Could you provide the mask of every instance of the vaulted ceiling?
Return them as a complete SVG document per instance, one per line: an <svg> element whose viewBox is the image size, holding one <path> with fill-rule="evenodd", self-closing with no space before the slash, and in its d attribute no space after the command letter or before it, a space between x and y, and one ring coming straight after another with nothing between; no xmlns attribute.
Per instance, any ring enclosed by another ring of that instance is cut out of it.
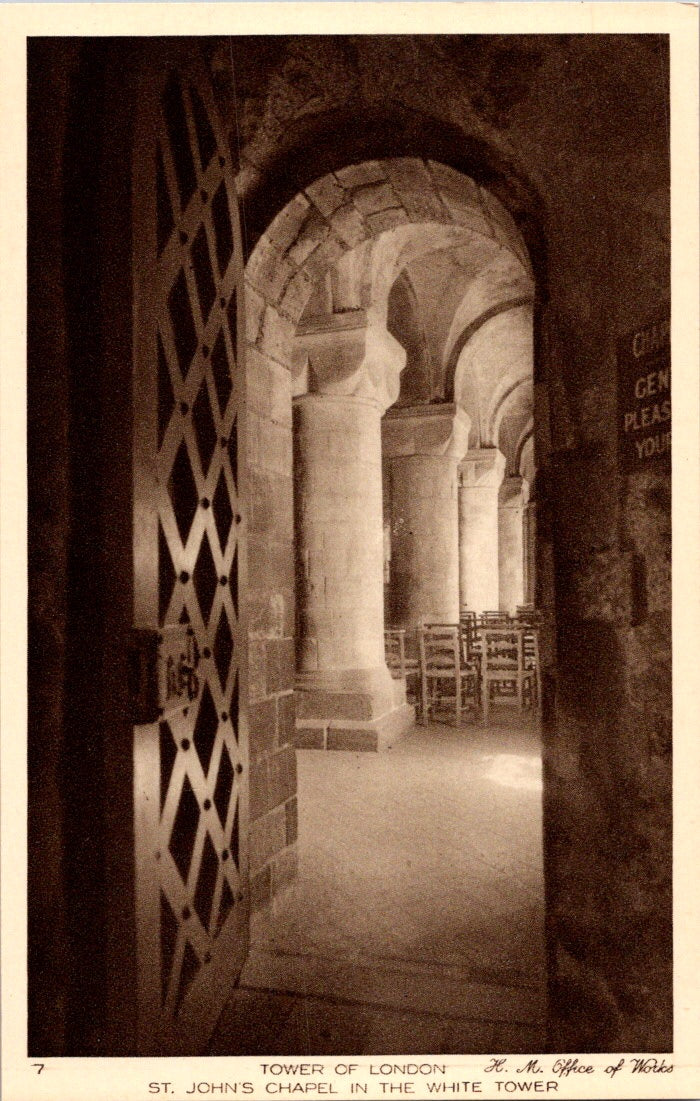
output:
<svg viewBox="0 0 700 1101"><path fill-rule="evenodd" d="M497 225L499 204L465 177L451 173L436 205L435 168L424 174L427 194L412 193L412 202L430 213L399 222L395 207L389 210L385 229L381 221L374 221L372 235L345 253L320 276L315 277L297 332L308 334L316 326L328 330L327 317L354 319L356 324L383 325L406 353L396 405L457 402L471 418L470 448L497 447L505 453L508 474L520 473L525 445L532 432L533 370L532 308L535 287L527 255L514 225L505 234ZM380 183L359 190L354 204L359 208L384 201ZM440 206L452 214L439 220L433 212ZM380 166L391 179L391 161ZM304 370L304 356L299 357L299 371Z"/></svg>

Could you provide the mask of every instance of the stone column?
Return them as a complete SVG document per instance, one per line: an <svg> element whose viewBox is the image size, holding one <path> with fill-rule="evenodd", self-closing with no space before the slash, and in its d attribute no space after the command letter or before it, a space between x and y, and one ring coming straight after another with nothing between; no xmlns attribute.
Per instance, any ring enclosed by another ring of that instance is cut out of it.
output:
<svg viewBox="0 0 700 1101"><path fill-rule="evenodd" d="M527 498L523 508L524 578L524 592L525 596L524 603L535 604L536 541L536 502Z"/></svg>
<svg viewBox="0 0 700 1101"><path fill-rule="evenodd" d="M297 633L297 744L302 747L375 750L393 741L414 724L414 708L406 703L404 681L393 680L385 663L381 438L382 394L361 367L367 358L368 327L337 332L326 319L325 330L303 335L309 354L309 374L314 391L294 398L295 506Z"/></svg>
<svg viewBox="0 0 700 1101"><path fill-rule="evenodd" d="M413 629L425 619L457 623L459 618L458 481L458 463L467 448L470 419L462 409L452 404L436 406L402 407L390 410L385 416L382 427L383 454L390 471L391 497L391 573L389 618L392 625Z"/></svg>
<svg viewBox="0 0 700 1101"><path fill-rule="evenodd" d="M499 493L498 526L499 608L502 611L514 616L517 606L525 603L524 574L524 480L519 476L504 478Z"/></svg>
<svg viewBox="0 0 700 1101"><path fill-rule="evenodd" d="M480 613L485 610L497 610L499 605L498 504L498 494L505 467L505 457L495 448L468 451L460 464L459 519L460 596L461 606Z"/></svg>

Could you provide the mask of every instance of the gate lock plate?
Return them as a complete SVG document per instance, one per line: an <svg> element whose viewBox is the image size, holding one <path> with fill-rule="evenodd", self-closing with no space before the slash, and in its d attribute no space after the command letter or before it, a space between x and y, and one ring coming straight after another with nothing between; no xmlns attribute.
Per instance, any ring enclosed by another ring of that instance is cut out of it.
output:
<svg viewBox="0 0 700 1101"><path fill-rule="evenodd" d="M134 629L130 653L129 671L133 721L138 724L152 723L181 711L198 699L201 689L202 679L198 672L201 656L193 628L188 625L176 624L157 629Z"/></svg>

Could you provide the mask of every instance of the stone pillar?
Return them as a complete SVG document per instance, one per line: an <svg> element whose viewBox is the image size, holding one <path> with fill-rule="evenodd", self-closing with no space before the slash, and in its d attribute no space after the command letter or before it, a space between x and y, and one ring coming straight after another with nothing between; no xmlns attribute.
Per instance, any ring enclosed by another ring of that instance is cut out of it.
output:
<svg viewBox="0 0 700 1101"><path fill-rule="evenodd" d="M382 438L385 463L389 464L391 487L391 574L389 619L393 625L412 629L425 619L457 623L459 618L458 481L458 463L467 448L470 419L462 409L452 404L436 406L401 407L388 411L382 423Z"/></svg>
<svg viewBox="0 0 700 1101"><path fill-rule="evenodd" d="M485 610L497 610L499 605L498 504L498 494L505 467L505 457L495 448L468 451L460 464L459 519L460 596L461 606L480 613Z"/></svg>
<svg viewBox="0 0 700 1101"><path fill-rule="evenodd" d="M514 616L517 606L525 603L524 572L524 492L526 484L520 475L504 478L499 493L498 528L499 607L502 611Z"/></svg>
<svg viewBox="0 0 700 1101"><path fill-rule="evenodd" d="M384 607L381 430L382 399L360 368L367 335L366 327L343 331L341 339L326 323L325 331L305 335L314 392L294 398L296 596L297 604L297 743L298 747L373 750L391 743L414 724L414 708L406 703L405 682L393 680L386 666L384 648Z"/></svg>

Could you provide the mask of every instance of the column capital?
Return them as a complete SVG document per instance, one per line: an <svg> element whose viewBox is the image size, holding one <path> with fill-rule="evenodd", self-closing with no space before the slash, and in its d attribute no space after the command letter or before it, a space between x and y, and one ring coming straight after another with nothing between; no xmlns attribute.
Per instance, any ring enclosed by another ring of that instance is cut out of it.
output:
<svg viewBox="0 0 700 1101"><path fill-rule="evenodd" d="M406 364L406 351L387 329L385 323L371 308L314 319L314 327L307 325L295 338L295 359L305 363L300 375L309 393L361 398L373 402L382 412L398 398L400 374Z"/></svg>
<svg viewBox="0 0 700 1101"><path fill-rule="evenodd" d="M521 475L512 475L504 478L501 484L499 492L499 507L522 507L527 499L527 482Z"/></svg>
<svg viewBox="0 0 700 1101"><path fill-rule="evenodd" d="M393 458L413 456L433 456L460 459L467 449L471 420L467 413L454 402L436 405L403 406L390 409L382 419L382 444L384 457Z"/></svg>
<svg viewBox="0 0 700 1101"><path fill-rule="evenodd" d="M461 488L478 487L487 487L498 488L503 480L506 462L505 456L496 448L468 449L459 466Z"/></svg>

